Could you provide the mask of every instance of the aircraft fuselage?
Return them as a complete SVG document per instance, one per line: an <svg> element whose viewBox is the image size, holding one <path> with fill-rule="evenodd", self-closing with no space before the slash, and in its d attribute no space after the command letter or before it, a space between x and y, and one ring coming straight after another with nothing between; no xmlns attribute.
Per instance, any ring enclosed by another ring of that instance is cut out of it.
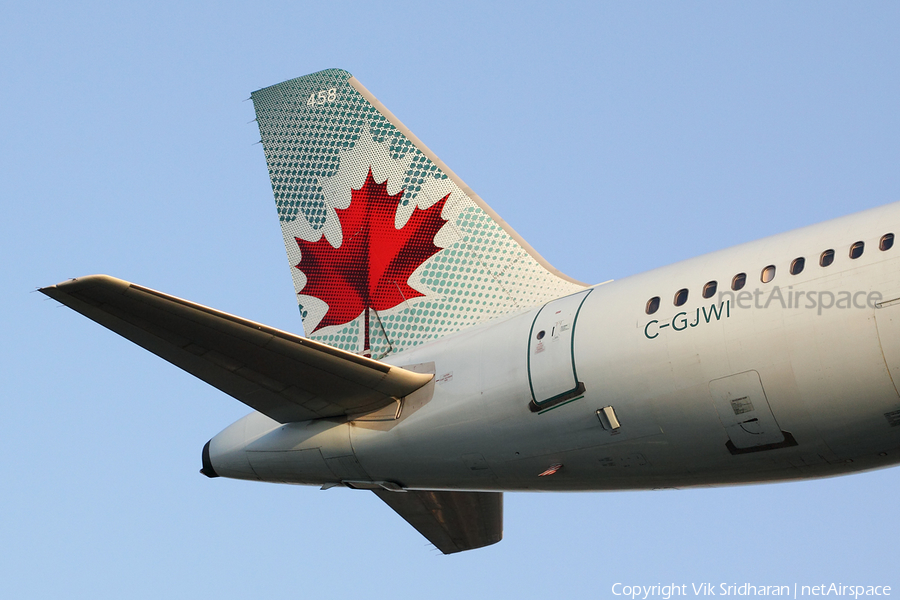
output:
<svg viewBox="0 0 900 600"><path fill-rule="evenodd" d="M210 440L209 459L219 475L254 480L367 488L492 491L517 490L604 490L704 486L820 477L887 466L900 462L900 396L894 383L900 375L900 299L900 248L879 249L882 237L900 230L900 204L893 204L706 255L605 284L500 318L380 360L405 368L435 374L431 383L388 408L352 419L327 419L281 424L255 412ZM688 290L687 300L677 307L672 300L680 289ZM833 263L820 267L820 255L833 249ZM732 279L743 272L745 287L732 291ZM708 282L716 282L716 291L705 299L702 292ZM862 254L851 259L851 246L864 241ZM659 296L659 308L648 315L647 304ZM792 266L798 258L806 259L801 271Z"/></svg>

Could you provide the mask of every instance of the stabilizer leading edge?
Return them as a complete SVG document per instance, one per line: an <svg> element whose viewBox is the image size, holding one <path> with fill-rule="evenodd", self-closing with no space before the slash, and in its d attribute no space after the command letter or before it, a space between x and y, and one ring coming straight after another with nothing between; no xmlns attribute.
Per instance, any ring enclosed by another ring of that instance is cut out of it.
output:
<svg viewBox="0 0 900 600"><path fill-rule="evenodd" d="M324 343L377 358L441 337L502 314L548 301L586 287L551 267L350 74L334 68L284 82L252 94L292 274L307 335Z"/></svg>

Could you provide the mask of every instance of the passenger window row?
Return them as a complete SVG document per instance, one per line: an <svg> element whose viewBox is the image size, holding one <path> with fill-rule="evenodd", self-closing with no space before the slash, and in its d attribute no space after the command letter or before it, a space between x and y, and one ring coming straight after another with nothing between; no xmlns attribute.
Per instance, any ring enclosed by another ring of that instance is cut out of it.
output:
<svg viewBox="0 0 900 600"><path fill-rule="evenodd" d="M818 261L820 267L828 267L834 262L835 254L834 249L828 249L821 253ZM761 270L760 281L765 284L774 281L776 270L775 265L769 265ZM738 291L745 287L747 280L747 273L740 273L731 278L731 290ZM789 269L790 275L799 275L805 268L805 257L798 257L791 262ZM863 254L865 246L864 241L857 241L849 247L849 259L857 259ZM675 292L673 302L676 307L684 305L688 301L689 291L686 287ZM879 251L888 251L894 244L894 233L887 233L880 238L879 245ZM702 289L702 297L707 300L716 294L718 282L714 280L705 284ZM655 296L646 303L645 311L648 315L653 314L659 309L661 300L659 296Z"/></svg>

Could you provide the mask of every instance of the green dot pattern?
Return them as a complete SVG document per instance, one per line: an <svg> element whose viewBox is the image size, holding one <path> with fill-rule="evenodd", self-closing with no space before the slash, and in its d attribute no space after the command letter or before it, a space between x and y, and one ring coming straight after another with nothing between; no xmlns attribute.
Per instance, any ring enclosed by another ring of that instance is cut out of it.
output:
<svg viewBox="0 0 900 600"><path fill-rule="evenodd" d="M369 351L374 359L393 354L510 312L543 303L584 287L551 274L462 190L390 122L349 83L350 73L333 68L256 91L252 95L281 226L302 218L316 231L340 225L329 221L329 211L322 183L339 173L342 158L365 136L386 147L391 160L408 167L400 179L404 191L397 208L428 201L419 194L428 183L441 183L455 201L455 217L451 219L453 240L416 270L408 284L426 294L387 311L369 311ZM364 313L349 323L321 328L309 337L351 352L364 352ZM301 314L305 324L314 309L299 284L295 283ZM286 244L295 243L286 237Z"/></svg>

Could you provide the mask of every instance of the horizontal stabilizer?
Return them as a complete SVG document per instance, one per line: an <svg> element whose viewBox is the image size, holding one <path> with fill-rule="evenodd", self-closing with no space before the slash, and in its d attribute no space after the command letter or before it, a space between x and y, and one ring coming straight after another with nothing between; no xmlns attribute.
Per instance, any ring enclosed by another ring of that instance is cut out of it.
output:
<svg viewBox="0 0 900 600"><path fill-rule="evenodd" d="M364 357L105 275L95 275L67 281L40 291L230 395L254 409L282 423L366 413L382 407L422 387L433 376L413 372Z"/></svg>
<svg viewBox="0 0 900 600"><path fill-rule="evenodd" d="M396 492L376 489L374 493L445 554L449 554L484 547L498 542L502 539L503 517L503 494L498 492L418 491Z"/></svg>

